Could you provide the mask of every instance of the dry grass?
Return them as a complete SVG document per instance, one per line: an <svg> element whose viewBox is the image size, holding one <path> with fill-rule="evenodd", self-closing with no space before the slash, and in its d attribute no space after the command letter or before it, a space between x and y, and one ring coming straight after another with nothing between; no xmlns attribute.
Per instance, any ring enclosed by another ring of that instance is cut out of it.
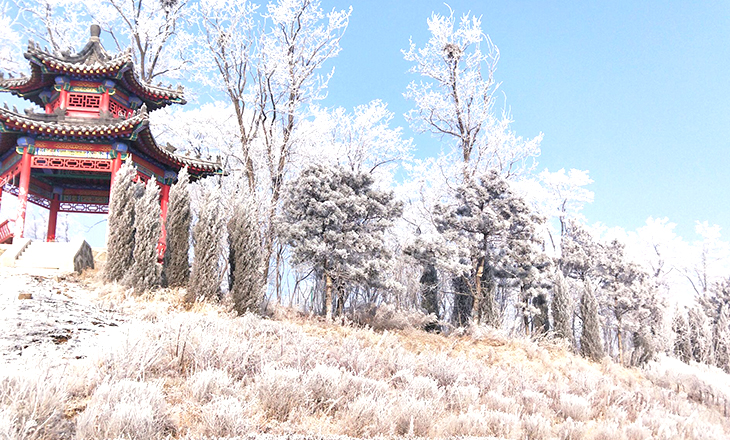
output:
<svg viewBox="0 0 730 440"><path fill-rule="evenodd" d="M105 306L125 312L131 317L97 355L72 376L57 370L44 370L24 382L9 378L0 383L0 437L17 438L77 437L176 438L229 437L266 438L270 435L308 435L312 438L395 436L436 438L466 436L524 439L722 439L730 437L730 424L724 414L728 375L702 366L686 366L665 358L641 371L626 369L610 362L595 364L571 354L558 344L509 337L503 333L479 326L449 336L435 335L408 328L378 331L351 325L329 325L318 319L279 309L276 320L247 315L237 318L218 305L200 304L186 309L179 290L160 290L138 298L119 286L102 285L82 275L80 282L98 291ZM22 431L31 419L48 430L44 435ZM45 376L44 387L31 379ZM38 401L35 412L24 410Z"/></svg>

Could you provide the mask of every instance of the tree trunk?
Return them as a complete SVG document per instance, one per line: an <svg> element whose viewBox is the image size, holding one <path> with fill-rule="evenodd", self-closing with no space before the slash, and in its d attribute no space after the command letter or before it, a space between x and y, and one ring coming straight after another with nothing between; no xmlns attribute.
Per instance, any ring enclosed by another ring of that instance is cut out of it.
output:
<svg viewBox="0 0 730 440"><path fill-rule="evenodd" d="M332 280L329 274L325 272L325 316L328 323L332 322Z"/></svg>
<svg viewBox="0 0 730 440"><path fill-rule="evenodd" d="M619 363L624 366L623 359L623 352L622 337L622 333L620 327L620 323L619 321L619 325L617 328L617 341L618 345Z"/></svg>
<svg viewBox="0 0 730 440"><path fill-rule="evenodd" d="M474 323L478 325L480 323L481 311L482 285L482 279L484 268L484 257L481 257L478 261L476 273L475 278L475 292L473 306L473 311L472 315Z"/></svg>

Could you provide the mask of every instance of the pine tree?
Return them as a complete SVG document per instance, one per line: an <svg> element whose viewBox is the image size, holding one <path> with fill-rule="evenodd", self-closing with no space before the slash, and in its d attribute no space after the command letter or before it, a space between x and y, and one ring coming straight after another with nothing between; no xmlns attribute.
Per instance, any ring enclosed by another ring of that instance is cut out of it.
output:
<svg viewBox="0 0 730 440"><path fill-rule="evenodd" d="M501 311L496 299L498 276L531 271L531 265L525 262L535 236L535 224L540 221L531 211L523 199L514 194L506 180L493 170L468 179L457 187L452 201L434 206L434 224L446 241L456 244L464 255L460 256L461 273L455 273L457 281L466 281L467 295L471 296L471 302L463 298L464 294L458 287L465 287L461 284L454 285L455 320L460 321L469 316L476 323L483 322L495 327L501 326Z"/></svg>
<svg viewBox="0 0 730 440"><path fill-rule="evenodd" d="M580 354L585 357L596 361L600 360L604 355L600 332L600 326L597 307L597 302L593 290L588 285L580 301L580 309L582 320L582 328L580 344Z"/></svg>
<svg viewBox="0 0 730 440"><path fill-rule="evenodd" d="M144 194L135 201L134 241L133 262L131 269L124 278L124 283L133 287L135 292L139 293L159 285L160 279L160 268L157 262L157 245L162 233L160 199L160 189L155 179L151 177L145 186Z"/></svg>
<svg viewBox="0 0 730 440"><path fill-rule="evenodd" d="M123 164L116 174L114 185L110 192L110 197L108 221L107 252L107 260L104 271L104 278L108 281L120 281L133 264L135 199L135 184L133 180L136 174L136 170L130 161Z"/></svg>
<svg viewBox="0 0 730 440"><path fill-rule="evenodd" d="M567 283L561 269L555 272L555 277L553 285L553 296L552 307L553 327L555 336L571 342L571 346L573 341L572 322L573 309L571 296L568 291Z"/></svg>
<svg viewBox="0 0 730 440"><path fill-rule="evenodd" d="M385 245L385 232L402 212L402 203L395 200L393 193L375 189L373 177L369 173L357 172L338 166L313 165L306 168L288 187L284 196L282 214L278 220L278 230L284 242L291 246L292 262L296 265L309 267L323 274L325 290L325 316L329 321L332 316L333 292L336 283L338 287L340 310L347 299L347 286L359 286L371 288L389 287L389 280L383 276L390 259L390 251Z"/></svg>
<svg viewBox="0 0 730 440"><path fill-rule="evenodd" d="M170 188L169 202L166 223L166 233L167 245L164 263L164 275L167 285L174 287L184 286L188 284L190 270L189 263L189 248L191 216L189 186L189 176L187 168L183 168L178 175L178 181Z"/></svg>
<svg viewBox="0 0 730 440"><path fill-rule="evenodd" d="M204 189L203 201L199 211L198 220L193 229L194 258L187 292L184 300L189 303L202 300L217 300L220 290L220 278L219 259L221 254L220 245L224 224L222 212L220 205L220 192L216 189Z"/></svg>
<svg viewBox="0 0 730 440"><path fill-rule="evenodd" d="M689 328L683 314L678 310L677 310L674 317L672 327L675 337L673 351L677 358L688 364L692 358L692 347Z"/></svg>
<svg viewBox="0 0 730 440"><path fill-rule="evenodd" d="M258 311L263 297L263 289L261 272L263 261L263 252L255 208L250 196L244 195L237 202L233 210L232 216L228 223L229 251L229 287L235 310L241 316L248 311Z"/></svg>

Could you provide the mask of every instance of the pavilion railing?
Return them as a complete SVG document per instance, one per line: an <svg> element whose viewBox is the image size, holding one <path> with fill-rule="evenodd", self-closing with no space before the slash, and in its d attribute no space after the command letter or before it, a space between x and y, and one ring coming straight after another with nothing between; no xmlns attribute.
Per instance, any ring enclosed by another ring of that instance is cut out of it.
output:
<svg viewBox="0 0 730 440"><path fill-rule="evenodd" d="M11 241L14 235L14 228L15 222L12 220L6 220L0 224L0 243L7 243Z"/></svg>

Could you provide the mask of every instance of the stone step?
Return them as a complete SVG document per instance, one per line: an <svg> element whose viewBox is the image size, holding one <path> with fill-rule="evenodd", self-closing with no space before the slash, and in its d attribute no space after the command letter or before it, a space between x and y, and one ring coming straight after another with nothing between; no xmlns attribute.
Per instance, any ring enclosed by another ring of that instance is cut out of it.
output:
<svg viewBox="0 0 730 440"><path fill-rule="evenodd" d="M47 269L53 269L67 271L80 271L87 267L93 267L93 257L91 249L85 241L69 242L52 242L30 241L23 249L12 262L12 266L26 269L30 268ZM6 263L4 258L3 262Z"/></svg>

